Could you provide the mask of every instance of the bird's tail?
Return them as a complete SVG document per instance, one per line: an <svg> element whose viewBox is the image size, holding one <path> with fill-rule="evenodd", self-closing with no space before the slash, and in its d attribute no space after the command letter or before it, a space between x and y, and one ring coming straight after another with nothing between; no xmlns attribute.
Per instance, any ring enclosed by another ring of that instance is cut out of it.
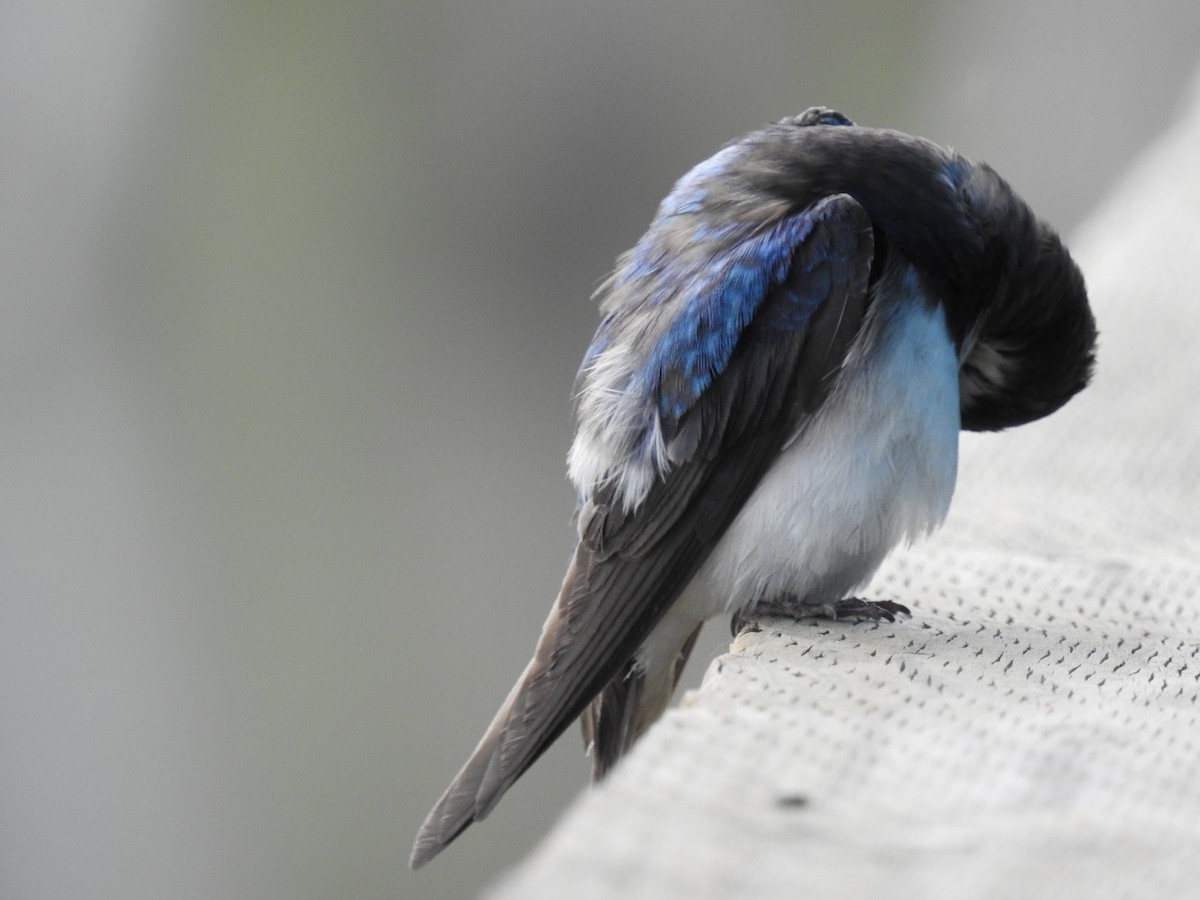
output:
<svg viewBox="0 0 1200 900"><path fill-rule="evenodd" d="M668 616L659 625L647 643L656 649L667 643L667 651L642 653L630 660L590 704L580 718L584 741L593 758L593 780L600 781L642 735L662 714L668 704L701 630L703 622L693 625L689 622L681 628Z"/></svg>

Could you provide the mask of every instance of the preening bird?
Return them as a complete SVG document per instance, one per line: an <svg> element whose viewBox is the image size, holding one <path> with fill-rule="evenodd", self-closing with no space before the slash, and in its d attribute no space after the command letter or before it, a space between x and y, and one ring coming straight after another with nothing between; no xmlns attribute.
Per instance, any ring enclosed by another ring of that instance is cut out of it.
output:
<svg viewBox="0 0 1200 900"><path fill-rule="evenodd" d="M722 614L892 618L900 605L854 598L893 547L936 529L946 515L955 483L959 429L996 430L1033 421L1058 409L1088 383L1097 335L1081 274L1058 238L990 167L898 131L859 127L835 110L813 108L735 141L685 175L663 201L649 229L600 289L602 318L577 380L577 432L568 457L568 473L578 492L577 547L530 661L472 755L425 820L412 850L411 867L422 866L472 823L485 817L508 788L577 717L600 778L663 712L703 621Z"/></svg>

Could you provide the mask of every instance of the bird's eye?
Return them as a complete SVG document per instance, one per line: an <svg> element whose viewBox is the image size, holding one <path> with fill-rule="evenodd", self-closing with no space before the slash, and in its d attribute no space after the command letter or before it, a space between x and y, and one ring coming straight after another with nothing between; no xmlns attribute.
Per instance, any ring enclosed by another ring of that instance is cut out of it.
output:
<svg viewBox="0 0 1200 900"><path fill-rule="evenodd" d="M787 121L791 124L799 126L827 125L836 126L853 126L855 123L843 114L835 110L824 107L811 107L799 115Z"/></svg>

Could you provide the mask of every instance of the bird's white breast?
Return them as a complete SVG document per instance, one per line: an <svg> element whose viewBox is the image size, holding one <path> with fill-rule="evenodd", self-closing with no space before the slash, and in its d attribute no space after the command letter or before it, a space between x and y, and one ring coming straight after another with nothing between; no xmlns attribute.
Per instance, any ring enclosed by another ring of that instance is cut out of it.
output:
<svg viewBox="0 0 1200 900"><path fill-rule="evenodd" d="M941 306L914 301L876 312L847 361L832 392L810 422L782 452L681 598L685 609L699 619L741 608L768 597L789 593L813 605L835 601L868 581L893 546L934 530L946 516L955 483L959 424L958 365Z"/></svg>

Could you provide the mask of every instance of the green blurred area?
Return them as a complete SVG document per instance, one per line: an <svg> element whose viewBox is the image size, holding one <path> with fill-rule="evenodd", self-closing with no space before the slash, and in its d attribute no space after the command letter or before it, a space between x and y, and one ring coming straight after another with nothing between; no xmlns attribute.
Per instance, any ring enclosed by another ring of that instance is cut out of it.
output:
<svg viewBox="0 0 1200 900"><path fill-rule="evenodd" d="M814 104L836 106L860 122L919 133L995 165L1047 219L1069 233L1143 144L1168 124L1200 48L1200 6L1190 2L1072 4L898 3L449 3L37 4L24 0L0 10L3 204L3 436L0 440L0 550L5 593L0 633L0 895L8 897L469 897L529 850L587 778L577 739L569 734L483 824L417 876L404 870L412 834L523 667L570 551L572 495L562 475L571 432L570 384L597 317L589 296L616 255L635 240L676 177L734 136Z"/></svg>

